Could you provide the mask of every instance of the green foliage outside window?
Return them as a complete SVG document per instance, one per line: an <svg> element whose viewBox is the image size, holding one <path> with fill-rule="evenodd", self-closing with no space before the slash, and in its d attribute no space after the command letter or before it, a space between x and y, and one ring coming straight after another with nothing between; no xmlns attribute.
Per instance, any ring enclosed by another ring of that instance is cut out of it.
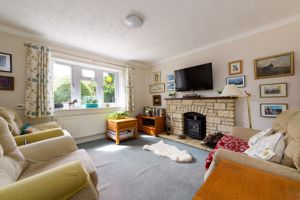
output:
<svg viewBox="0 0 300 200"><path fill-rule="evenodd" d="M115 101L115 75L112 73L107 73L106 75L105 73L104 79L104 83L103 87L104 91L104 103L114 103Z"/></svg>
<svg viewBox="0 0 300 200"><path fill-rule="evenodd" d="M56 85L55 83L56 87L54 89L54 103L57 104L64 102L66 102L70 101L71 97L71 85L69 77L63 77L59 80L58 81Z"/></svg>

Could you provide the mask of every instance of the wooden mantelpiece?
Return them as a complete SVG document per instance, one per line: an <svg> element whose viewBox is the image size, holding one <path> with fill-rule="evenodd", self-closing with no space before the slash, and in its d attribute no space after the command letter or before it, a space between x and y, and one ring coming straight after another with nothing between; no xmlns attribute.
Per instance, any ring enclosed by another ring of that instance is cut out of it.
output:
<svg viewBox="0 0 300 200"><path fill-rule="evenodd" d="M237 97L230 97L220 96L216 96L214 97L189 97L185 98L181 97L175 98L163 98L166 100L190 100L205 99L237 99Z"/></svg>

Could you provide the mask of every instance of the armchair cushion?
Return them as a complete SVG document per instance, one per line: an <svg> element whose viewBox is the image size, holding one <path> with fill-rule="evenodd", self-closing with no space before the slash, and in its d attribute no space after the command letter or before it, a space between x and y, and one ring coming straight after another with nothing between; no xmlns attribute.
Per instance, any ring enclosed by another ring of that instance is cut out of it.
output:
<svg viewBox="0 0 300 200"><path fill-rule="evenodd" d="M216 151L220 148L230 150L236 152L243 152L247 149L249 148L247 142L239 138L237 138L233 136L226 135L222 137L217 144L214 150L211 151L206 159L205 165L206 169L208 169L213 159L213 157Z"/></svg>
<svg viewBox="0 0 300 200"><path fill-rule="evenodd" d="M15 142L12 136L7 123L1 116L0 119L0 143L2 151L2 156L0 156L0 186L2 186L16 181L22 172L27 166L28 164L24 157L17 147Z"/></svg>
<svg viewBox="0 0 300 200"><path fill-rule="evenodd" d="M80 162L75 161L49 170L26 179L21 180L3 187L0 187L0 195L2 200L21 199L39 200L41 199L46 200L50 200L54 199L61 200L68 199L88 185L89 181L89 176Z"/></svg>
<svg viewBox="0 0 300 200"><path fill-rule="evenodd" d="M73 161L76 160L81 162L86 170L89 174L94 185L96 186L98 182L98 178L96 173L94 169L95 169L88 155L85 150L78 150L67 154L66 155L57 157L57 158L46 161L34 163L30 163L29 167L23 172L19 179L21 180L32 176L46 171L56 167Z"/></svg>
<svg viewBox="0 0 300 200"><path fill-rule="evenodd" d="M42 141L43 140L60 136L63 136L64 134L63 130L59 128L54 128L56 129L51 129L37 132L29 134L16 136L14 138L18 146L24 145L26 143L33 143L38 141Z"/></svg>

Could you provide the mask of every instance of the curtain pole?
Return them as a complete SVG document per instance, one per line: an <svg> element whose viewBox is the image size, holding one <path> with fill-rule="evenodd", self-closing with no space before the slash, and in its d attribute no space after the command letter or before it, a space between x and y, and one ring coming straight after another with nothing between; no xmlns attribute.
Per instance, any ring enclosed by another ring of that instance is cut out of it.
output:
<svg viewBox="0 0 300 200"><path fill-rule="evenodd" d="M127 66L118 64L110 62L99 60L88 58L81 56L76 55L62 51L54 50L56 49L51 49L52 52L62 53L63 54L75 57L84 59L89 60L93 62L99 62L101 63L113 65L124 68L130 68ZM28 43L24 43L24 46L31 47L32 45ZM132 68L133 70L135 69L133 68Z"/></svg>

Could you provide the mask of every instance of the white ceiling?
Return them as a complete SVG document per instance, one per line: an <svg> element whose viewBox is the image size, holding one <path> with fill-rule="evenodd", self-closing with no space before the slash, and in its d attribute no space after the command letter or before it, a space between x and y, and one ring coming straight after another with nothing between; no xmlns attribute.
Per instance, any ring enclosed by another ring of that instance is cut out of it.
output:
<svg viewBox="0 0 300 200"><path fill-rule="evenodd" d="M294 0L0 0L0 24L12 28L40 37L50 38L55 41L89 50L104 56L146 64L154 63L174 56L244 32L249 31L267 24L275 22L300 13L300 0ZM139 13L144 19L143 27L136 29L130 29L124 26L123 21L129 13Z"/></svg>

